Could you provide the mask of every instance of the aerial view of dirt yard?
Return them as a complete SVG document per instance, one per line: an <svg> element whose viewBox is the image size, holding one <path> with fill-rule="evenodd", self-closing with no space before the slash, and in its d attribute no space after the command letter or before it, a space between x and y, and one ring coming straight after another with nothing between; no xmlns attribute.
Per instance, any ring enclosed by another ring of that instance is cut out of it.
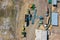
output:
<svg viewBox="0 0 60 40"><path fill-rule="evenodd" d="M0 40L60 40L60 0L0 0Z"/></svg>

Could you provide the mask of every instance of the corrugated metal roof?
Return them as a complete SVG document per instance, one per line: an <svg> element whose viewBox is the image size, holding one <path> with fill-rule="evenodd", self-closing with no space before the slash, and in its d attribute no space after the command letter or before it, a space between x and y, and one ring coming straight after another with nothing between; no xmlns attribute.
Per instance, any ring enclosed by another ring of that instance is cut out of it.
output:
<svg viewBox="0 0 60 40"><path fill-rule="evenodd" d="M52 13L52 25L56 25L57 27L58 23L58 13L54 13L56 12Z"/></svg>
<svg viewBox="0 0 60 40"><path fill-rule="evenodd" d="M35 32L36 36L35 40L47 40L47 31L39 30L35 29L37 30Z"/></svg>

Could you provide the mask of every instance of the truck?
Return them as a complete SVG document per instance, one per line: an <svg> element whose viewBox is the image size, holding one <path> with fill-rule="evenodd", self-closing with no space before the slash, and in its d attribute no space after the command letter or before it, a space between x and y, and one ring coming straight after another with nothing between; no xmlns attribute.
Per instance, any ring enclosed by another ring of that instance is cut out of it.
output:
<svg viewBox="0 0 60 40"><path fill-rule="evenodd" d="M26 26L29 26L29 15L26 14L25 17Z"/></svg>

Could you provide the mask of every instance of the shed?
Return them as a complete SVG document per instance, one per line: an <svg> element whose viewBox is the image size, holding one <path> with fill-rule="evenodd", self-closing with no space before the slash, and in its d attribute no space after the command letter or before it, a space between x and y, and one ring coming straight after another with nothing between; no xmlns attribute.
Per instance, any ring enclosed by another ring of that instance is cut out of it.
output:
<svg viewBox="0 0 60 40"><path fill-rule="evenodd" d="M52 25L53 25L57 26L58 24L58 13L57 12L53 12L52 15L52 19L51 17L52 21Z"/></svg>

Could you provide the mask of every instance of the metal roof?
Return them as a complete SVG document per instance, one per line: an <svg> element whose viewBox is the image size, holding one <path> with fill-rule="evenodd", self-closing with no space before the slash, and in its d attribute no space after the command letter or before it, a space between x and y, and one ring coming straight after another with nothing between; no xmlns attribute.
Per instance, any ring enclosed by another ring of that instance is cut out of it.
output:
<svg viewBox="0 0 60 40"><path fill-rule="evenodd" d="M57 5L57 0L52 0L52 5Z"/></svg>
<svg viewBox="0 0 60 40"><path fill-rule="evenodd" d="M52 13L52 25L56 25L57 27L58 23L58 13L54 13L56 12Z"/></svg>
<svg viewBox="0 0 60 40"><path fill-rule="evenodd" d="M36 36L35 40L47 40L47 31L35 29L37 30L35 32Z"/></svg>

